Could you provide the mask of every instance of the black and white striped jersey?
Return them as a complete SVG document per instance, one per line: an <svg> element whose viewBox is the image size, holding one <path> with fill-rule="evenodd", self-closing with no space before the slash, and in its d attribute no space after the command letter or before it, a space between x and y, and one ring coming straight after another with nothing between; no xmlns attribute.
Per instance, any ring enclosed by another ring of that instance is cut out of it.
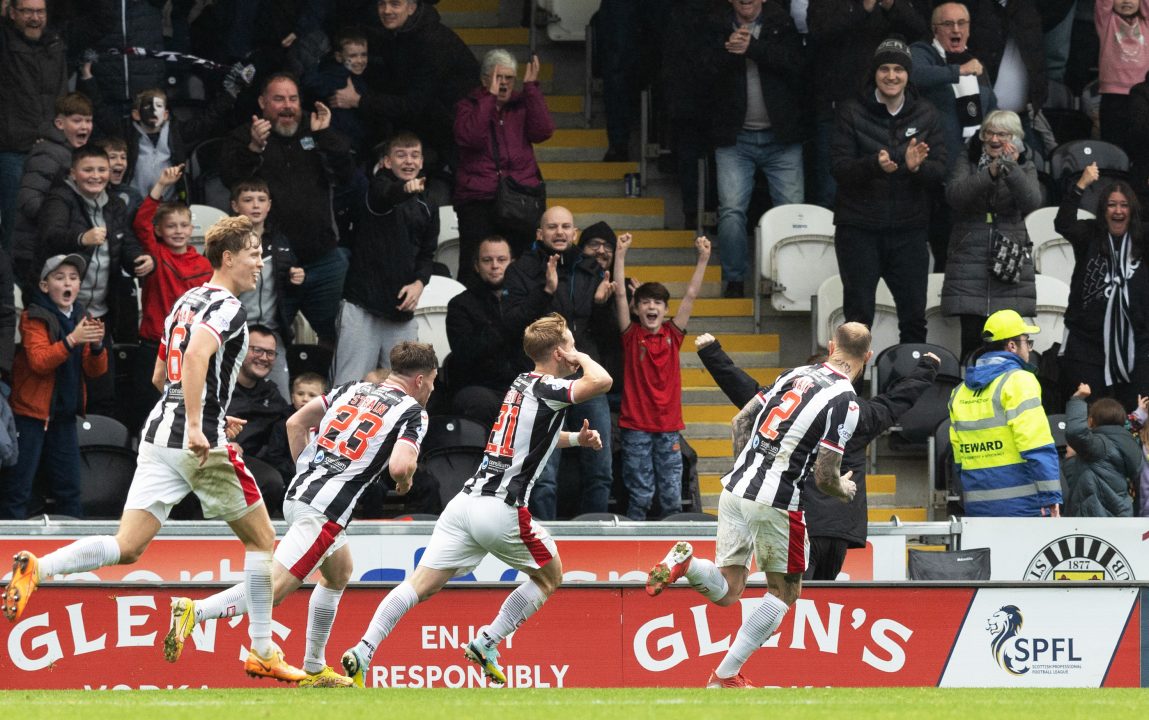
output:
<svg viewBox="0 0 1149 720"><path fill-rule="evenodd" d="M825 448L842 455L847 442L853 434L858 420L859 410L854 390L849 378L826 364L798 368L782 375L770 389L763 389L756 398L762 404L754 420L755 429L737 457L733 469L721 479L724 488L735 495L786 510L800 510L800 490L812 472L819 448Z"/></svg>
<svg viewBox="0 0 1149 720"><path fill-rule="evenodd" d="M386 382L378 384L355 381L339 386L322 397L327 409L320 423L318 432L297 459L295 476L288 488L285 498L308 504L342 527L348 525L357 500L369 484L388 471L389 459L397 442L408 443L418 454L428 426L428 416L422 406L402 389Z"/></svg>
<svg viewBox="0 0 1149 720"><path fill-rule="evenodd" d="M230 402L238 373L247 351L248 341L246 314L240 301L228 290L218 286L205 285L188 290L174 305L164 322L158 357L166 362L165 385L161 396L144 425L144 441L157 445L178 449L187 447L186 409L184 401L183 374L184 357L194 332L210 331L218 342L218 349L207 366L202 399L202 430L211 447L221 447L227 444L225 432L225 413Z"/></svg>
<svg viewBox="0 0 1149 720"><path fill-rule="evenodd" d="M506 393L498 417L491 430L483 459L475 473L466 483L461 492L476 496L494 496L515 507L527 506L533 483L542 471L556 444L568 407L575 402L572 394L573 380L540 375L532 372L519 375Z"/></svg>

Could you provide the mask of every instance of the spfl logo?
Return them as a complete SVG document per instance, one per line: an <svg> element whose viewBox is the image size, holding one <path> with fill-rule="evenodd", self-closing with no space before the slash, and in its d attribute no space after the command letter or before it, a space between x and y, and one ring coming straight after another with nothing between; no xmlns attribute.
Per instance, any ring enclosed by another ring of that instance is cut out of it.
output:
<svg viewBox="0 0 1149 720"><path fill-rule="evenodd" d="M1082 658L1075 654L1073 638L1057 637L1028 637L1020 634L1024 621L1020 609L1013 605L1005 605L988 618L986 628L992 637L990 644L992 655L997 665L1011 675L1020 676L1031 672L1035 675L1067 675L1073 670L1082 668Z"/></svg>

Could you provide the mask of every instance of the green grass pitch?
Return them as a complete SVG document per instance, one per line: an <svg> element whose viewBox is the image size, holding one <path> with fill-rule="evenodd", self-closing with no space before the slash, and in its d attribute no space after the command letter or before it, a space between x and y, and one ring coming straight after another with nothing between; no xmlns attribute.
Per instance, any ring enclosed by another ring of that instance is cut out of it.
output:
<svg viewBox="0 0 1149 720"><path fill-rule="evenodd" d="M1149 707L1149 694L1140 689L1064 689L1038 690L901 688L839 689L760 689L741 691L690 689L443 689L307 690L280 688L253 690L106 691L0 691L0 706L21 720L275 720L287 718L328 718L342 720L401 718L408 720L457 720L479 716L508 720L645 720L708 720L765 719L792 720L834 718L862 720L897 718L917 720L989 720L993 718L1143 720Z"/></svg>

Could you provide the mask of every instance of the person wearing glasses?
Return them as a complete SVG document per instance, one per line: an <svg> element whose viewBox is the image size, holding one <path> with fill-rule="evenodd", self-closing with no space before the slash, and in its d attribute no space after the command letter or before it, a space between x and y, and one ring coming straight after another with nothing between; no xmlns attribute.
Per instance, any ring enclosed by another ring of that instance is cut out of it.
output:
<svg viewBox="0 0 1149 720"><path fill-rule="evenodd" d="M970 17L965 5L955 2L941 3L934 9L931 19L932 39L914 42L910 47L913 63L910 80L923 96L937 109L946 148L947 177L965 154L964 142L976 136L985 116L996 108L996 99L981 62L969 51ZM942 272L946 267L951 224L949 206L946 201L944 188L939 188L931 197L931 214L934 219L930 231L930 246L934 256L935 271Z"/></svg>
<svg viewBox="0 0 1149 720"><path fill-rule="evenodd" d="M970 140L965 153L957 159L947 181L945 194L953 219L941 300L943 314L961 317L961 357L966 357L982 344L982 327L988 315L998 310L1011 308L1031 318L1036 313L1036 290L1032 258L1024 256L1016 282L1007 282L994 276L990 266L995 234L1007 236L1026 246L1029 241L1024 221L1026 216L1041 205L1041 192L1036 169L1021 140L1022 128L1020 118L1011 111L995 111L988 114L978 134Z"/></svg>
<svg viewBox="0 0 1149 720"><path fill-rule="evenodd" d="M949 402L950 438L963 497L964 515L971 517L1059 517L1062 500L1058 454L1052 436L1048 419L1041 404L1041 388L1029 362L1033 344L1031 335L1040 332L1039 327L1027 324L1015 310L1001 310L989 316L983 328L983 345L970 360L963 383L954 389Z"/></svg>
<svg viewBox="0 0 1149 720"><path fill-rule="evenodd" d="M238 434L229 442L239 455L263 457L276 427L292 414L293 408L289 402L281 393L271 376L279 350L274 331L267 326L253 323L248 325L249 347L237 375L236 384L228 414L246 422ZM263 493L270 515L278 515L282 504L282 488L278 494Z"/></svg>
<svg viewBox="0 0 1149 720"><path fill-rule="evenodd" d="M55 99L67 93L67 66L65 42L54 32L47 30L46 0L12 0L7 10L6 22L0 22L0 239L5 250L10 249L10 241L25 157L41 134L41 127L51 123L55 115Z"/></svg>

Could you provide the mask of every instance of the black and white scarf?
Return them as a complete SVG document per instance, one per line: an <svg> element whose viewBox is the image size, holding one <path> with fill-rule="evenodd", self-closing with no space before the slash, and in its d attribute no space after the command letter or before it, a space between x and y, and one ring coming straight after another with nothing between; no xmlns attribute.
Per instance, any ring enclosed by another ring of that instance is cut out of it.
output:
<svg viewBox="0 0 1149 720"><path fill-rule="evenodd" d="M1107 300L1103 332L1103 345L1106 350L1104 373L1106 386L1130 381L1135 357L1135 340L1130 316L1129 281L1140 265L1140 260L1132 260L1132 240L1127 232L1118 240L1106 232L1110 256L1110 260L1105 279L1107 287L1105 292Z"/></svg>

